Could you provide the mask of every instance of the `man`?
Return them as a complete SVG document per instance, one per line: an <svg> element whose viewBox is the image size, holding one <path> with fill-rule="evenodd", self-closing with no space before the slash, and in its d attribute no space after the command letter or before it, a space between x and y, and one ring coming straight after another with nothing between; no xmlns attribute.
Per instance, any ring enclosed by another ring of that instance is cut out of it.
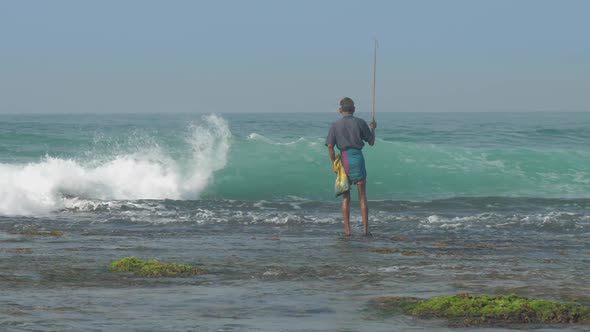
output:
<svg viewBox="0 0 590 332"><path fill-rule="evenodd" d="M357 185L359 196L365 236L369 236L368 227L368 210L366 194L366 174L365 163L362 151L365 142L372 146L375 144L375 133L376 123L373 121L369 127L366 122L362 119L354 117L355 107L352 98L345 97L340 102L339 112L342 117L337 121L333 123L329 131L326 141L326 143L333 166L336 159L334 145L340 150L342 164L348 177L349 183ZM350 191L347 191L342 194L342 210L346 237L351 235L350 226Z"/></svg>

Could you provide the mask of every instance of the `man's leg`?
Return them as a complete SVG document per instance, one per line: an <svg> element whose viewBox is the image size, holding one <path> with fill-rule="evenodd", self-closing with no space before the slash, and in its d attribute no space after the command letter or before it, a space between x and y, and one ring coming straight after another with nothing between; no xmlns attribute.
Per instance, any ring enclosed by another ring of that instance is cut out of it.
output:
<svg viewBox="0 0 590 332"><path fill-rule="evenodd" d="M357 183L357 188L358 188L361 211L361 213L363 222L364 230L364 234L365 236L369 234L368 229L368 207L366 195L366 181L361 181Z"/></svg>
<svg viewBox="0 0 590 332"><path fill-rule="evenodd" d="M350 207L349 209L350 203L350 190L342 194L343 199L342 200L342 210L344 222L345 232L346 237L351 235L350 226Z"/></svg>

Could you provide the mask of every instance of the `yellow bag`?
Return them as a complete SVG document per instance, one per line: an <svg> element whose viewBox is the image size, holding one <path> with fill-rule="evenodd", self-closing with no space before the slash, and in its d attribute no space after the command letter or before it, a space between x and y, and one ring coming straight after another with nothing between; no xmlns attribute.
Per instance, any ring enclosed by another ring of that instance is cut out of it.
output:
<svg viewBox="0 0 590 332"><path fill-rule="evenodd" d="M335 191L336 197L350 190L350 185L348 177L342 164L341 158L341 154L338 154L335 159L333 164L333 168L337 175L335 183Z"/></svg>

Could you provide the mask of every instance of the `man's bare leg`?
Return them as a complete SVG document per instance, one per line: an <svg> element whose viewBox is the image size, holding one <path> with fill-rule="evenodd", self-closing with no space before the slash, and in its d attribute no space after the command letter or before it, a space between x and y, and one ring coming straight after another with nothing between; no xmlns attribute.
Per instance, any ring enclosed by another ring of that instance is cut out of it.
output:
<svg viewBox="0 0 590 332"><path fill-rule="evenodd" d="M364 229L364 234L365 236L369 235L368 228L368 207L366 195L366 183L367 182L363 181L357 183L357 188L358 188L361 211Z"/></svg>
<svg viewBox="0 0 590 332"><path fill-rule="evenodd" d="M351 235L350 226L350 191L348 191L342 194L343 199L342 202L342 210L344 222L345 232L346 237Z"/></svg>

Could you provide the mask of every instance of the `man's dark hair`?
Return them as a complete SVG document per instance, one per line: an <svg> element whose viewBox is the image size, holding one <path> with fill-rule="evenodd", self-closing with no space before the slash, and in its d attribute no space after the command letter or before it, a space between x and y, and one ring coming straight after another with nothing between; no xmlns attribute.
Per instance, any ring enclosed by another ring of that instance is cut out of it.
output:
<svg viewBox="0 0 590 332"><path fill-rule="evenodd" d="M340 108L342 112L351 113L352 113L355 111L355 107L354 102L351 98L347 97L344 97L340 102Z"/></svg>

